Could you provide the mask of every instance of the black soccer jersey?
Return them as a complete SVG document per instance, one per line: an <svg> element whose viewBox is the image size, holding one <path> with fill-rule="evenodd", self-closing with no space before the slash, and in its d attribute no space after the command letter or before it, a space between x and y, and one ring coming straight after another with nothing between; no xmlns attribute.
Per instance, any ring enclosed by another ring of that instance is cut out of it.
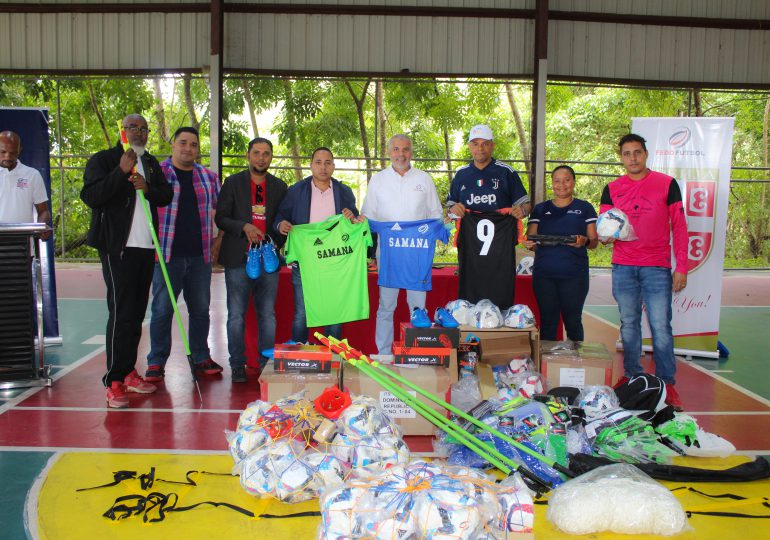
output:
<svg viewBox="0 0 770 540"><path fill-rule="evenodd" d="M459 269L459 298L475 303L482 299L489 299L503 311L512 305L514 300L515 274L515 228L516 220L512 216L495 212L476 213L471 211L461 218L457 238Z"/></svg>

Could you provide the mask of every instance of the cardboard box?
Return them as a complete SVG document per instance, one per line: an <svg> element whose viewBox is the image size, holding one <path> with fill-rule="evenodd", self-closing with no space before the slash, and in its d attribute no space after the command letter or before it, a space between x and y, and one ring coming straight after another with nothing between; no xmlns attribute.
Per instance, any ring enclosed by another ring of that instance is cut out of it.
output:
<svg viewBox="0 0 770 540"><path fill-rule="evenodd" d="M275 372L289 372L312 373L330 373L333 366L333 362L329 360L305 359L296 359L274 358L273 363Z"/></svg>
<svg viewBox="0 0 770 540"><path fill-rule="evenodd" d="M317 345L291 344L276 344L274 351L274 358L273 362L275 371L280 372L293 371L307 373L330 373L332 369L339 368L340 358L332 353L328 347Z"/></svg>
<svg viewBox="0 0 770 540"><path fill-rule="evenodd" d="M543 354L541 361L541 372L547 379L549 388L561 386L581 387L595 385L613 385L613 359L603 344L597 343L584 343L577 348L578 356L568 356L556 354Z"/></svg>
<svg viewBox="0 0 770 540"><path fill-rule="evenodd" d="M439 348L417 347L404 346L404 342L394 342L392 348L394 355L394 364L409 364L414 365L437 366L448 368L450 364L450 356L453 350L450 348Z"/></svg>
<svg viewBox="0 0 770 540"><path fill-rule="evenodd" d="M460 339L460 330L457 328L447 328L434 326L429 328L415 328L410 323L402 322L400 326L401 330L401 339L407 347L451 348L457 349Z"/></svg>
<svg viewBox="0 0 770 540"><path fill-rule="evenodd" d="M380 386L376 382L353 366L345 366L344 377L344 385L353 394L361 394L370 396L376 399L380 404L403 430L404 435L433 435L437 428L431 423ZM435 395L443 400L447 401L449 388L457 379L456 353L453 349L450 356L450 364L448 368L428 366L388 365L383 367L400 375L421 388ZM427 404L441 415L446 415L446 411L423 398L419 401ZM416 392L398 384L412 395L418 396Z"/></svg>
<svg viewBox="0 0 770 540"><path fill-rule="evenodd" d="M499 365L506 364L512 359L521 355L529 355L533 361L535 368L539 370L540 362L540 341L538 329L534 327L527 329L517 329L505 327L490 329L479 329L468 326L461 326L461 339L464 341L468 335L472 334L479 338L481 345L481 355L480 362L492 365Z"/></svg>
<svg viewBox="0 0 770 540"><path fill-rule="evenodd" d="M263 370L259 380L260 392L260 400L274 402L281 398L306 389L306 397L312 401L328 387L336 385L338 381L338 374L335 369L328 373L275 372L272 364L268 363Z"/></svg>

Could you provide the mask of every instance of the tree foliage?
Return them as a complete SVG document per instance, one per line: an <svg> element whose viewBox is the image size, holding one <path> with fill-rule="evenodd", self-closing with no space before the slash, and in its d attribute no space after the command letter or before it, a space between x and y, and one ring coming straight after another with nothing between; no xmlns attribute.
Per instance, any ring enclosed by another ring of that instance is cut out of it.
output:
<svg viewBox="0 0 770 540"><path fill-rule="evenodd" d="M453 171L470 158L465 139L472 124L486 123L494 130L497 158L511 161L527 184L532 95L531 85L514 81L456 80L290 79L239 75L225 78L223 100L223 177L244 166L247 142L256 135L272 138L276 156L272 167L287 181L307 176L307 157L317 146L328 146L341 158L336 176L352 185L360 197L370 174L380 168L385 157L382 141L400 132L412 136L417 166L432 173L441 197L446 195ZM0 78L0 101L11 106L48 106L51 112L51 156L66 155L62 163L52 157L53 209L64 228L65 253L69 257L92 257L95 253L82 245L90 214L79 199L83 165L90 154L117 142L116 122L128 113L138 112L148 118L152 130L148 145L157 156L170 152L169 137L181 125L199 125L203 154L209 153L210 103L208 84L200 77L169 74L156 79L124 78ZM614 145L620 136L630 130L632 117L657 116L734 116L736 123L732 163L745 167L767 167L767 136L770 96L755 92L725 92L694 90L666 90L550 84L546 96L546 169L551 169L558 163L574 164L578 174L578 195L597 205L603 185L621 173ZM728 225L728 260L767 266L770 251L768 197L770 170L734 169ZM606 255L596 254L593 260L603 263ZM59 230L56 246L62 244Z"/></svg>

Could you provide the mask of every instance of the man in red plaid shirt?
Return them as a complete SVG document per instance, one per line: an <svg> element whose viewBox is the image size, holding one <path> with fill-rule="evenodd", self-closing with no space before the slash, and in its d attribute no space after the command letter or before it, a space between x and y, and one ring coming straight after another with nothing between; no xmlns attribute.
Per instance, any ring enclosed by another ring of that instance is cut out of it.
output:
<svg viewBox="0 0 770 540"><path fill-rule="evenodd" d="M199 165L196 161L199 157L199 133L194 127L181 127L174 133L171 156L160 165L173 191L173 200L169 205L159 210L159 239L171 285L176 299L183 291L189 317L188 335L191 355L200 374L213 375L221 373L223 368L211 359L208 344L210 291L212 263L221 242L214 232L214 215L221 185L217 174ZM174 315L167 287L160 266L156 262L152 287L153 297L150 329L151 347L145 380L155 382L163 380L165 364L171 352L171 327Z"/></svg>

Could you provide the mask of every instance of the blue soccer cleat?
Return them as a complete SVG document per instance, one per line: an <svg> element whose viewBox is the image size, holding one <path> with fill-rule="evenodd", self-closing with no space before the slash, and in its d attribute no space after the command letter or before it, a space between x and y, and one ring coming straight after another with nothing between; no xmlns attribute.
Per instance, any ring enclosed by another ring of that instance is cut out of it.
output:
<svg viewBox="0 0 770 540"><path fill-rule="evenodd" d="M259 278L262 272L261 256L260 248L253 244L249 248L247 255L246 268L246 275L253 280L255 280Z"/></svg>
<svg viewBox="0 0 770 540"><path fill-rule="evenodd" d="M273 273L278 270L280 263L275 246L271 238L269 240L262 243L261 249L262 264L266 273Z"/></svg>
<svg viewBox="0 0 770 540"><path fill-rule="evenodd" d="M440 307L436 309L434 316L434 323L438 326L446 328L455 328L459 327L459 323L448 310L443 307Z"/></svg>
<svg viewBox="0 0 770 540"><path fill-rule="evenodd" d="M411 315L411 323L413 327L418 328L428 328L432 326L432 324L428 316L427 311L423 308L414 308L414 309Z"/></svg>

